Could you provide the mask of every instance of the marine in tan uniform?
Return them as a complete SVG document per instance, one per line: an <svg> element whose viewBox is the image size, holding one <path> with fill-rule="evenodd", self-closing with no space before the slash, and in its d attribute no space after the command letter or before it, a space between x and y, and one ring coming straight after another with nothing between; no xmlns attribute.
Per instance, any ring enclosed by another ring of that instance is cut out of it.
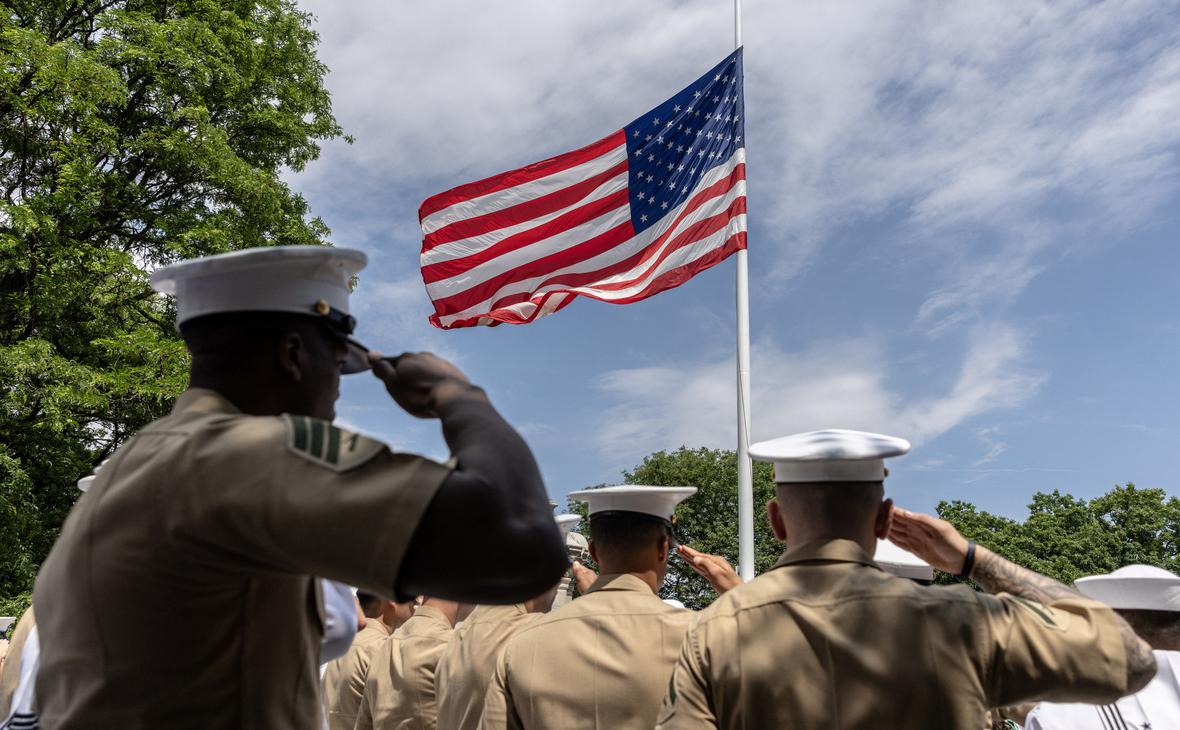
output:
<svg viewBox="0 0 1180 730"><path fill-rule="evenodd" d="M619 486L571 493L569 498L589 501L590 551L603 572L584 595L518 631L507 643L487 695L480 727L489 730L501 728L648 730L653 726L660 701L693 612L664 603L656 594L666 575L672 545L671 520L675 505L697 491L691 487L647 487Z"/></svg>
<svg viewBox="0 0 1180 730"><path fill-rule="evenodd" d="M480 605L476 607L451 636L446 650L439 661L435 676L436 693L438 701L438 726L450 730L474 730L478 727L488 686L494 674L497 661L508 641L518 630L552 609L560 584L547 592L525 602L509 606ZM563 514L555 517L564 539L581 517L577 515Z"/></svg>
<svg viewBox="0 0 1180 730"><path fill-rule="evenodd" d="M1022 568L962 538L948 522L895 508L883 498L884 458L907 452L907 441L863 432L823 431L754 445L750 455L774 461L778 497L768 505L773 530L789 546L773 569L725 595L701 613L686 639L660 713L657 729L783 727L860 729L925 727L971 730L981 727L987 709L1040 696L1105 703L1143 686L1155 672L1150 650L1111 609L1055 581ZM869 556L878 537L885 537L942 571L968 574L989 593L976 592L966 585L926 586L884 573Z"/></svg>
<svg viewBox="0 0 1180 730"><path fill-rule="evenodd" d="M359 730L432 730L438 726L435 675L437 665L449 642L455 625L471 612L472 606L428 597L408 620L381 645L375 654L366 681L364 695L355 727Z"/></svg>
<svg viewBox="0 0 1180 730"><path fill-rule="evenodd" d="M27 638L35 623L34 608L30 606L23 613L9 632L11 639L7 655L0 671L0 724L8 717L13 696L18 686L20 678L21 655Z"/></svg>
<svg viewBox="0 0 1180 730"><path fill-rule="evenodd" d="M366 259L360 251L314 247L275 247L227 254L156 269L151 280L159 291L175 295L179 329L192 355L190 388L177 399L172 414L143 428L113 456L72 511L37 580L33 597L44 642L36 691L45 728L169 727L314 728L321 724L317 669L323 620L317 575L402 600L420 593L487 602L523 600L557 581L568 563L534 460L523 441L455 367L426 353L383 359L352 340L348 300L351 281ZM439 419L456 467L393 451L379 442L331 425L341 375L369 365L397 404L414 416ZM486 562L469 560L467 539L479 545ZM469 525L463 540L455 539L455 523Z"/></svg>
<svg viewBox="0 0 1180 730"><path fill-rule="evenodd" d="M357 598L366 619L365 625L357 634L347 653L327 666L322 681L324 704L329 730L351 730L355 725L364 690L366 678L373 656L384 641L412 615L413 606L411 602L397 603L366 592L358 592Z"/></svg>

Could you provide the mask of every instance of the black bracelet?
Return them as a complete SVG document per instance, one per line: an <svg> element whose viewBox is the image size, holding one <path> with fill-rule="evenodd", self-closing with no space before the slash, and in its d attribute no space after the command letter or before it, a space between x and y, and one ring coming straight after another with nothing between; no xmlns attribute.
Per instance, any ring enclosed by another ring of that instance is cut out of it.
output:
<svg viewBox="0 0 1180 730"><path fill-rule="evenodd" d="M962 571L956 577L964 581L969 579L974 565L976 549L976 540L968 540L968 547Z"/></svg>

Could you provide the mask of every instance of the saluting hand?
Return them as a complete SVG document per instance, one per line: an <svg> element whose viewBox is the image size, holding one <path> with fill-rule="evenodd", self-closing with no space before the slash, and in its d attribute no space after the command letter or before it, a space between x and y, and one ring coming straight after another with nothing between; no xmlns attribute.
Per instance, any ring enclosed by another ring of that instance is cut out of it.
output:
<svg viewBox="0 0 1180 730"><path fill-rule="evenodd" d="M721 594L745 582L730 564L721 556L703 553L685 545L678 545L677 552L692 569L707 580L717 593Z"/></svg>
<svg viewBox="0 0 1180 730"><path fill-rule="evenodd" d="M923 559L939 570L956 575L963 569L969 544L950 523L936 517L899 508L893 506L888 538L897 545Z"/></svg>
<svg viewBox="0 0 1180 730"><path fill-rule="evenodd" d="M438 406L446 397L470 390L470 382L462 372L450 362L428 352L405 353L393 358L387 358L376 352L370 352L370 360L374 375L384 382L386 389L398 405L411 415L421 418L438 418Z"/></svg>
<svg viewBox="0 0 1180 730"><path fill-rule="evenodd" d="M572 571L575 584L579 595L585 595L588 591L590 587L599 576L594 571L575 560L572 564Z"/></svg>

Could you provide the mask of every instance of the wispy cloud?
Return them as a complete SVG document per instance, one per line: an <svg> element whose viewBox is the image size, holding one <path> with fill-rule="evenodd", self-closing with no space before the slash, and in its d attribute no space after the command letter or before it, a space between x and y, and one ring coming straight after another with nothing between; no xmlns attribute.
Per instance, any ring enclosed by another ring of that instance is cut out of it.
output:
<svg viewBox="0 0 1180 730"><path fill-rule="evenodd" d="M1024 362L1023 337L1009 326L994 325L974 330L956 380L947 392L906 397L890 387L882 364L888 361L881 341L862 338L817 343L802 352L785 352L771 342L755 347L753 393L754 439L764 439L799 431L837 427L887 432L903 436L921 444L984 412L1019 405L1037 393L1046 376L1029 371ZM731 448L736 438L736 408L732 359L610 371L599 378L597 385L609 403L600 421L595 441L601 454L613 463L628 464L653 451L686 445Z"/></svg>

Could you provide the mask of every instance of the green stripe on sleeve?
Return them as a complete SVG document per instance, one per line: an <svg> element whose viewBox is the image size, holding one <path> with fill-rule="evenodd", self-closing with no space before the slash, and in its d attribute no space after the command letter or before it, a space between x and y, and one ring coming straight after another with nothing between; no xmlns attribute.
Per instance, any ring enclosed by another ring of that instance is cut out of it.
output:
<svg viewBox="0 0 1180 730"><path fill-rule="evenodd" d="M329 425L328 430L328 443L325 458L330 464L338 464L340 445L340 430Z"/></svg>
<svg viewBox="0 0 1180 730"><path fill-rule="evenodd" d="M309 449L310 454L317 457L321 457L323 452L324 440L324 429L326 425L321 421L317 420L311 424L311 441Z"/></svg>

